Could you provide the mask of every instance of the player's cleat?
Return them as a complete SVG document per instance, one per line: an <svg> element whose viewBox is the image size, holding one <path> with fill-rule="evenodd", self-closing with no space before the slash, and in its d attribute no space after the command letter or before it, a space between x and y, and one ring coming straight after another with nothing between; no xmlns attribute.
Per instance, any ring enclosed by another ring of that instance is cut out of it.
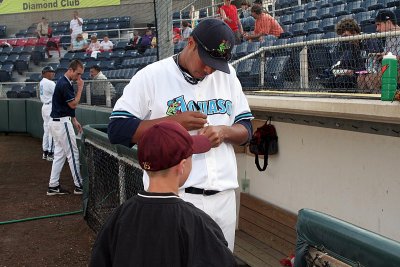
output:
<svg viewBox="0 0 400 267"><path fill-rule="evenodd" d="M48 152L46 151L44 151L42 157L43 160L46 160L48 155Z"/></svg>
<svg viewBox="0 0 400 267"><path fill-rule="evenodd" d="M48 187L47 195L49 196L58 195L63 195L71 193L69 192L68 191L64 189L59 186L55 186L57 187Z"/></svg>
<svg viewBox="0 0 400 267"><path fill-rule="evenodd" d="M54 157L54 153L48 153L47 158L46 157L47 161L53 161Z"/></svg>
<svg viewBox="0 0 400 267"><path fill-rule="evenodd" d="M81 187L75 186L74 193L74 194L79 195L83 194L83 188Z"/></svg>

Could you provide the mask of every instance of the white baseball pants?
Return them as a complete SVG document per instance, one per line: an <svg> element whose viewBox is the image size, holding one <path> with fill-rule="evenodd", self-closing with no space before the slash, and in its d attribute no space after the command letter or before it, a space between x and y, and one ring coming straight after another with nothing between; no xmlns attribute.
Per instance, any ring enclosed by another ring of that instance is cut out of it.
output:
<svg viewBox="0 0 400 267"><path fill-rule="evenodd" d="M179 192L180 197L184 200L191 203L198 208L202 210L206 213L219 225L223 232L224 236L228 243L228 247L233 253L234 246L236 223L236 198L234 189L223 191L214 195L209 196L205 196L200 194L195 194L185 193L184 189L180 189Z"/></svg>
<svg viewBox="0 0 400 267"><path fill-rule="evenodd" d="M51 177L50 175L49 187L55 187L59 185L59 180L62 169L66 158L67 158L69 165L73 178L75 186L82 187L82 180L80 172L79 157L79 153L76 141L76 137L70 117L63 117L58 119L61 121L55 121L52 118L49 123L50 132L52 135L55 143L54 158L52 164Z"/></svg>
<svg viewBox="0 0 400 267"><path fill-rule="evenodd" d="M52 107L51 103L47 103L49 104L43 104L42 108L43 128L44 131L42 143L42 147L43 151L47 151L53 153L54 151L54 143L51 135L49 129L49 123L51 119L50 115Z"/></svg>

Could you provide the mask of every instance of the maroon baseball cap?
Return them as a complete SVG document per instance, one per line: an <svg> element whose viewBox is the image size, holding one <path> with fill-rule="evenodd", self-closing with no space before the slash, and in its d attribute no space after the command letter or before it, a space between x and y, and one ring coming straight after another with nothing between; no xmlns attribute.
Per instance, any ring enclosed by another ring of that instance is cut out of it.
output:
<svg viewBox="0 0 400 267"><path fill-rule="evenodd" d="M203 135L197 135L191 136L185 128L175 121L165 121L154 125L144 132L138 143L138 158L140 166L147 171L158 171L170 168L178 164L180 161L189 157L193 154L205 153L211 149L211 144L207 137Z"/></svg>

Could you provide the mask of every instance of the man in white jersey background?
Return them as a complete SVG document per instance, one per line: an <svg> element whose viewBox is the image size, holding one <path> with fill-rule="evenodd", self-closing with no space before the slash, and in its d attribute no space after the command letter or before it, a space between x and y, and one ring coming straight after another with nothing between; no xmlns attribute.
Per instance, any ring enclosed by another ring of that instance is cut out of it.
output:
<svg viewBox="0 0 400 267"><path fill-rule="evenodd" d="M49 131L49 127L50 115L52 107L52 99L55 87L55 82L51 81L53 80L55 74L55 70L51 66L47 66L42 69L42 79L39 84L40 90L40 99L43 104L42 109L43 127L44 135L43 133L42 145L43 153L42 157L44 160L53 161L54 145L52 136Z"/></svg>
<svg viewBox="0 0 400 267"><path fill-rule="evenodd" d="M75 40L78 34L82 33L82 31L83 19L78 16L78 12L76 11L74 11L73 14L73 18L70 22L71 44L73 40Z"/></svg>
<svg viewBox="0 0 400 267"><path fill-rule="evenodd" d="M117 102L111 115L108 130L109 138L111 142L125 145L130 147L138 141L145 130L158 122L166 120L173 120L178 122L192 134L201 134L206 136L212 144L213 148L207 153L198 154L193 156L193 166L192 171L188 179L180 189L179 194L184 200L190 202L210 215L222 229L230 248L233 252L236 218L236 201L234 189L238 187L236 159L232 145L242 145L247 143L252 134L251 119L253 119L247 101L233 67L228 64L235 41L234 34L227 24L217 19L205 19L199 23L190 36L187 45L181 53L149 65L137 73L125 88L122 96ZM143 179L145 190L148 186L148 177L145 173Z"/></svg>

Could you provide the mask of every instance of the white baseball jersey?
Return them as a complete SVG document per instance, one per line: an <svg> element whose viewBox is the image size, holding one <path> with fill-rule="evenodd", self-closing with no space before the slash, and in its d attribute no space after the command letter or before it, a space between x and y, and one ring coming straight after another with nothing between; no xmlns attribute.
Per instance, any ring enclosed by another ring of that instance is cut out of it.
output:
<svg viewBox="0 0 400 267"><path fill-rule="evenodd" d="M39 84L40 88L40 99L43 104L49 103L52 101L52 97L54 92L55 86L55 82L52 81L46 78L42 78L42 79Z"/></svg>
<svg viewBox="0 0 400 267"><path fill-rule="evenodd" d="M101 49L108 51L106 50L112 50L114 45L111 41L106 41L108 42L102 41L101 44Z"/></svg>
<svg viewBox="0 0 400 267"><path fill-rule="evenodd" d="M195 101L206 116L210 125L225 125L230 126L239 121L253 118L246 98L242 91L241 85L238 79L234 68L230 65L230 74L216 71L194 86L186 81L172 57L170 57L150 65L139 71L125 88L122 96L117 102L110 118L128 118L132 115L142 120L154 119L188 111L196 111ZM219 147L213 148L207 153L193 155L192 162L192 171L188 179L182 188L193 187L220 191L238 188L236 159L232 145L224 142ZM148 175L144 173L144 187L148 188Z"/></svg>
<svg viewBox="0 0 400 267"><path fill-rule="evenodd" d="M80 33L82 33L82 25L79 25L78 20L83 24L83 19L78 17L78 19L72 19L70 22L70 28L72 31L72 33L71 34L75 36Z"/></svg>

